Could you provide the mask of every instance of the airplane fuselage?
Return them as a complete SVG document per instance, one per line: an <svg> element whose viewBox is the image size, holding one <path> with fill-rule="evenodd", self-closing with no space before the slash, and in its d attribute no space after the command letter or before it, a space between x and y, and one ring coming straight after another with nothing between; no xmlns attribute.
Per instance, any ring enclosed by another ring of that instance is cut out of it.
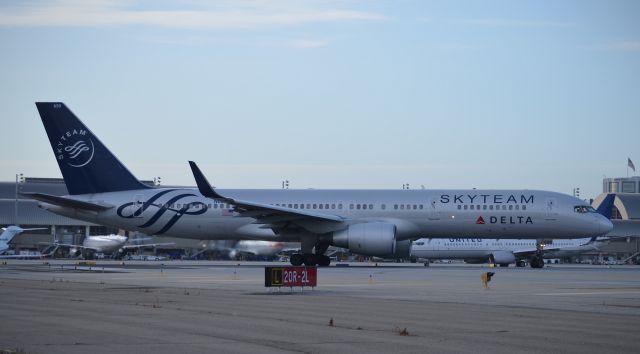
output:
<svg viewBox="0 0 640 354"><path fill-rule="evenodd" d="M579 199L559 193L533 190L217 190L222 194L236 200L246 200L290 209L338 216L344 218L343 222L323 223L310 221L302 224L301 233L308 232L320 235L341 230L353 224L378 221L395 225L397 241L424 237L439 238L462 237L487 238L504 238L516 234L521 238L575 238L601 235L610 228L610 223L597 213L577 212L575 207L589 205ZM256 223L254 218L239 215L233 211L233 206L202 196L196 188L154 188L149 189L67 196L72 199L113 206L103 211L83 210L40 202L40 207L65 216L151 235L204 239L256 239L274 241L299 241L298 235L290 232L277 233Z"/></svg>
<svg viewBox="0 0 640 354"><path fill-rule="evenodd" d="M494 253L498 251L512 252L516 258L524 259L535 253L538 248L537 240L519 239L492 239L470 238L450 238L448 239L420 239L411 243L411 257L431 259L460 259L486 261ZM557 239L545 243L541 248L544 252L544 258L560 258L574 256L590 251L597 250L598 242L590 242L591 238L582 238L580 239Z"/></svg>

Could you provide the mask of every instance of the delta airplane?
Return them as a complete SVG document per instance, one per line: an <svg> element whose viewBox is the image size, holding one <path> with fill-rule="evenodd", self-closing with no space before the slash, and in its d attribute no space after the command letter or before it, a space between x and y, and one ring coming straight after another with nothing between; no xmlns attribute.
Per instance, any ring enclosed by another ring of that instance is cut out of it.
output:
<svg viewBox="0 0 640 354"><path fill-rule="evenodd" d="M510 237L536 239L590 237L606 234L613 228L612 223L583 201L565 194L536 190L245 190L229 190L213 189L195 162L189 162L198 188L156 188L142 184L62 102L36 102L38 110L69 193L66 197L37 193L22 193L39 201L40 207L58 214L81 220L147 234L202 239L246 239L301 243L301 252L290 257L292 265L329 265L330 259L324 253L330 245L349 249L353 253L382 257L407 257L411 241L422 237L437 238L465 237L496 238Z"/></svg>
<svg viewBox="0 0 640 354"><path fill-rule="evenodd" d="M513 262L519 267L524 266L527 260L532 268L542 268L544 264L543 258L558 258L576 256L589 251L597 251L600 245L605 244L606 240L599 240L594 237L592 238L553 240L541 244L537 240L515 239L489 239L467 238L431 239L420 239L412 243L410 254L411 258L422 258L430 260L439 259L462 259L469 263L477 263L488 262L502 266L507 266Z"/></svg>

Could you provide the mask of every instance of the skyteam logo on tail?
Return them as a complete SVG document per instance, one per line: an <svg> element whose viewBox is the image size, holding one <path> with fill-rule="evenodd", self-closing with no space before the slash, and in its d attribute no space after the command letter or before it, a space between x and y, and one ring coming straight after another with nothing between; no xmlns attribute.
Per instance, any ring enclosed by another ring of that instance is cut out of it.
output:
<svg viewBox="0 0 640 354"><path fill-rule="evenodd" d="M68 131L61 136L56 145L55 149L58 160L65 161L70 167L82 167L88 164L92 159L95 151L93 142L88 134L87 130L81 129L74 129Z"/></svg>

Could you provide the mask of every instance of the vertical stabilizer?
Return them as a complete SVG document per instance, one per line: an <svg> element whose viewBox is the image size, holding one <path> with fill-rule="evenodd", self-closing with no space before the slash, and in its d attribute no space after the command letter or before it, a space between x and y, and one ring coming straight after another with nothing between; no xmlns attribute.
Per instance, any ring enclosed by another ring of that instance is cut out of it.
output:
<svg viewBox="0 0 640 354"><path fill-rule="evenodd" d="M63 103L57 102L35 102L69 193L73 195L142 189L150 188L139 181Z"/></svg>

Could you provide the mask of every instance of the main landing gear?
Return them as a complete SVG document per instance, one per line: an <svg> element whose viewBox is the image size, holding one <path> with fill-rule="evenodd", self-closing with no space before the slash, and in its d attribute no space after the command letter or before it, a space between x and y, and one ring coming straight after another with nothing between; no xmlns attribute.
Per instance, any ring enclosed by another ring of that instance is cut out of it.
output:
<svg viewBox="0 0 640 354"><path fill-rule="evenodd" d="M541 253L537 253L530 261L530 266L533 268L543 268L544 266L544 261L543 257Z"/></svg>
<svg viewBox="0 0 640 354"><path fill-rule="evenodd" d="M294 254L290 257L290 261L293 266L300 266L303 264L307 266L330 266L330 260L329 256L310 253L298 254Z"/></svg>

